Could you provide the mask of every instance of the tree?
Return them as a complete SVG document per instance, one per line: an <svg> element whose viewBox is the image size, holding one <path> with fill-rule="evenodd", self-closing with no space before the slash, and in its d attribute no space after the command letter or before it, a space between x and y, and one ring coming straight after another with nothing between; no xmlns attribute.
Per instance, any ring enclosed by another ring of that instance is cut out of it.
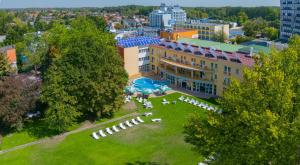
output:
<svg viewBox="0 0 300 165"><path fill-rule="evenodd" d="M6 38L4 42L6 43L4 44L15 44L24 40L23 39L24 34L28 32L28 29L27 24L23 23L20 19L16 18L15 18L13 22L8 27L7 25L7 30L6 34L7 34Z"/></svg>
<svg viewBox="0 0 300 165"><path fill-rule="evenodd" d="M42 89L42 101L49 106L46 113L46 118L50 126L55 126L58 121L61 125L55 128L58 131L63 131L74 122L77 117L88 115L95 117L103 117L112 116L114 112L120 108L122 104L122 98L123 90L127 82L127 75L124 69L120 58L115 47L115 41L112 35L101 30L91 21L81 18L79 18L71 23L71 28L68 29L60 24L56 28L50 31L48 41L48 47L49 47L47 67L44 78L44 83Z"/></svg>
<svg viewBox="0 0 300 165"><path fill-rule="evenodd" d="M4 76L5 75L9 72L10 69L8 68L10 68L8 63L8 59L7 59L6 55L0 52L0 77Z"/></svg>
<svg viewBox="0 0 300 165"><path fill-rule="evenodd" d="M279 164L295 164L299 161L300 137L300 83L299 79L300 75L300 67L299 63L300 57L300 37L295 37L289 42L289 47L281 52L273 50L270 55L261 54L256 60L256 63L251 70L245 68L244 75L244 80L240 82L233 79L231 84L225 92L223 98L219 100L222 113L208 112L206 119L195 116L191 120L185 127L186 141L194 145L201 154L207 157L212 156L216 157L212 164L270 164L274 165Z"/></svg>
<svg viewBox="0 0 300 165"><path fill-rule="evenodd" d="M40 36L34 33L29 33L24 36L24 40L23 41L16 44L17 46L18 53L24 55L28 58L30 64L34 66L34 69L36 75L42 62L42 59L47 50L47 43L46 45L44 36Z"/></svg>
<svg viewBox="0 0 300 165"><path fill-rule="evenodd" d="M243 11L241 11L240 13L239 11L238 18L238 24L241 25L245 23L248 19L248 18L247 14Z"/></svg>
<svg viewBox="0 0 300 165"><path fill-rule="evenodd" d="M29 111L35 108L35 104L37 100L38 96L38 92L37 92L39 87L38 83L22 79L19 77L15 77L11 76L9 77L5 77L0 80L0 123L1 127L6 127L11 129L14 128L19 130L22 129L24 120L24 115Z"/></svg>
<svg viewBox="0 0 300 165"><path fill-rule="evenodd" d="M263 31L263 35L269 39L271 40L275 40L278 39L279 33L278 29L271 27L266 27Z"/></svg>
<svg viewBox="0 0 300 165"><path fill-rule="evenodd" d="M255 36L259 34L262 33L263 29L265 29L266 26L267 28L268 23L262 18L256 18L258 19L250 20L246 21L243 25L244 26L243 30L245 31L245 35L251 37L257 37Z"/></svg>
<svg viewBox="0 0 300 165"><path fill-rule="evenodd" d="M223 42L221 43L225 42L226 39L228 39L228 37L224 32L223 30L219 30L221 31L216 32L213 37L213 40L219 42Z"/></svg>

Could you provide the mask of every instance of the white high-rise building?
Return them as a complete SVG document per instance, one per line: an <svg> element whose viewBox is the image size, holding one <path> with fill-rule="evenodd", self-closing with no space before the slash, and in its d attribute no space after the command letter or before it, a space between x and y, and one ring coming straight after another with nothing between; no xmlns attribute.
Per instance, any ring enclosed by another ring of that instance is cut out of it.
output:
<svg viewBox="0 0 300 165"><path fill-rule="evenodd" d="M281 25L280 30L281 30L280 34L280 38L283 40L287 41L293 34L299 34L300 36L300 0L281 0Z"/></svg>
<svg viewBox="0 0 300 165"><path fill-rule="evenodd" d="M150 13L149 18L150 22L150 26L153 27L161 28L170 27L176 22L185 22L187 18L187 16L186 12L177 5L173 6L166 6L166 4L162 3L159 10L155 10Z"/></svg>

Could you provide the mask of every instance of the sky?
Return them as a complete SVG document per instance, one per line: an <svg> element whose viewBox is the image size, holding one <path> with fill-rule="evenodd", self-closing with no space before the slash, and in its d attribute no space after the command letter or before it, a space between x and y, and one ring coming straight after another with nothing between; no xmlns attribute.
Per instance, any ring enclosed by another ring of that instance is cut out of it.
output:
<svg viewBox="0 0 300 165"><path fill-rule="evenodd" d="M144 6L150 5L157 6L161 3L165 3L169 5L178 4L181 6L190 7L209 7L232 6L279 6L280 0L162 0L158 1L152 0L0 0L0 8L19 8L42 7L104 7L109 6L132 5L146 5Z"/></svg>

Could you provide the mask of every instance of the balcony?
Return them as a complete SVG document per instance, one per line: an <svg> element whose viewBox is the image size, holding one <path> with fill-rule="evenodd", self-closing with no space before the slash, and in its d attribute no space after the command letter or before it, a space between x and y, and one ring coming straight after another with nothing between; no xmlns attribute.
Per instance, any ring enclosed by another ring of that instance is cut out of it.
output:
<svg viewBox="0 0 300 165"><path fill-rule="evenodd" d="M211 70L206 66L201 67L201 66L194 63L193 62L183 61L177 60L179 59L165 58L164 57L160 59L160 61L169 65L175 66L178 67L185 69L196 71L207 71L211 72Z"/></svg>
<svg viewBox="0 0 300 165"><path fill-rule="evenodd" d="M162 67L161 69L160 67L160 70L172 75L179 77L181 77L193 80L198 80L209 81L211 80L207 77L210 77L210 74L205 75L207 76L202 76L201 78L200 74L198 74L193 71L178 72L176 73L177 72L173 69L169 67L166 68L166 69ZM193 76L192 77L192 72L194 72Z"/></svg>

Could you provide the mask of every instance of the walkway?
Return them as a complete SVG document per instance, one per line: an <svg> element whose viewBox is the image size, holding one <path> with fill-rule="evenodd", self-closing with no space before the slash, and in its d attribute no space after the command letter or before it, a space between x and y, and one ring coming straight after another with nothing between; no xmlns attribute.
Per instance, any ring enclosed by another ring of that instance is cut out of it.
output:
<svg viewBox="0 0 300 165"><path fill-rule="evenodd" d="M80 128L76 129L72 131L68 132L55 136L47 138L42 139L37 141L32 142L17 146L9 149L3 150L0 151L0 155L10 152L20 149L22 149L31 146L44 143L50 140L51 140L68 136L69 135L74 134L90 129L99 127L110 123L122 120L130 117L134 117L140 115L139 113L133 112L135 113L128 114L121 117L115 118L104 122L98 123L100 124L95 124Z"/></svg>

